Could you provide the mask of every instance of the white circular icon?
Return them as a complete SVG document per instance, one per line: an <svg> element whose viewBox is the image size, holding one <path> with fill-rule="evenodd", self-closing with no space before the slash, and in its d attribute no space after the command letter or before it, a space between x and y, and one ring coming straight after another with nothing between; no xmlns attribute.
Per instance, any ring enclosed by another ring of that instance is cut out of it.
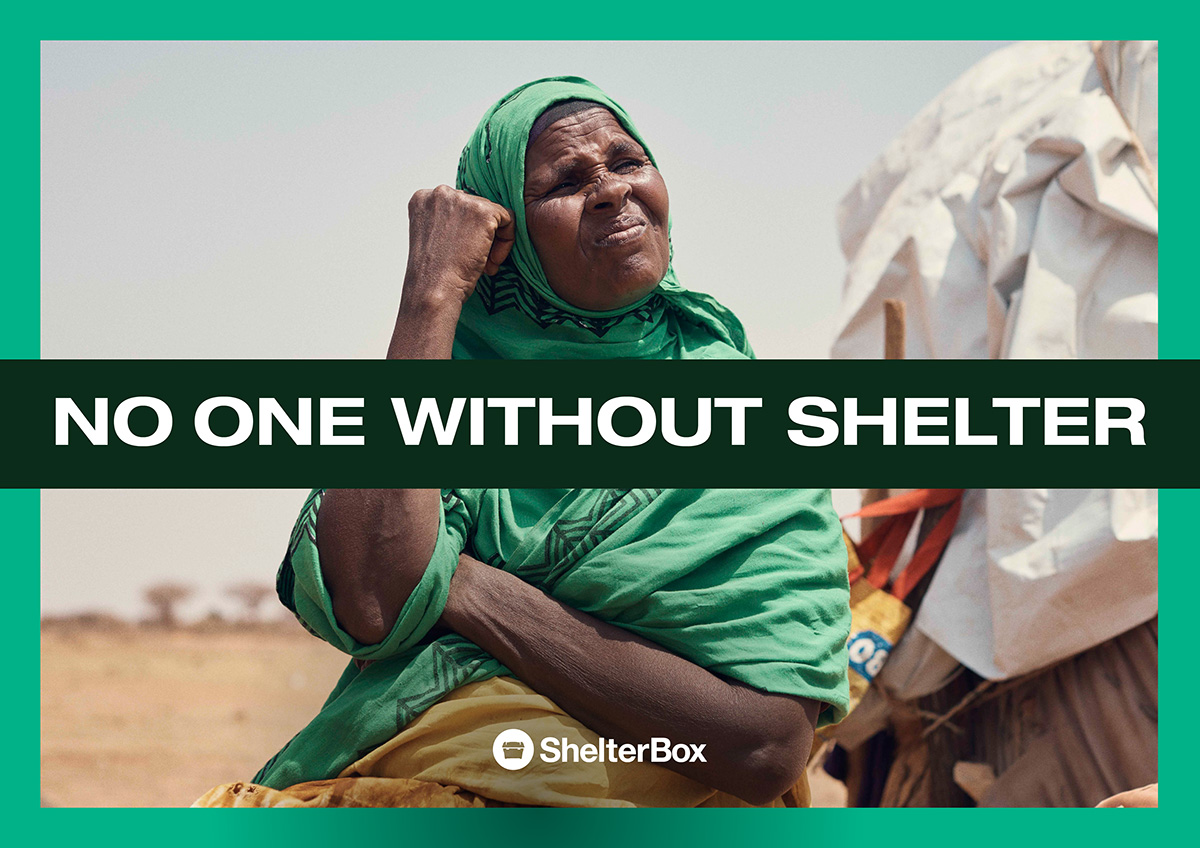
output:
<svg viewBox="0 0 1200 848"><path fill-rule="evenodd" d="M502 767L508 770L518 770L525 767L532 759L534 752L534 746L531 737L525 732L517 728L510 728L501 732L496 738L493 745L493 756L497 763Z"/></svg>

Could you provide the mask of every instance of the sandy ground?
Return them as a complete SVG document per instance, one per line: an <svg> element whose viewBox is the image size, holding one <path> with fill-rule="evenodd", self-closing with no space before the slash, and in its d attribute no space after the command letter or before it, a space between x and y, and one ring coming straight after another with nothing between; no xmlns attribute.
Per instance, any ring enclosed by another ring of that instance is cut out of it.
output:
<svg viewBox="0 0 1200 848"><path fill-rule="evenodd" d="M43 632L41 641L42 795L45 802L58 806L186 806L213 785L249 777L315 714L346 664L342 655L297 627L294 632L237 632L215 633L131 631L111 632Z"/></svg>
<svg viewBox="0 0 1200 848"><path fill-rule="evenodd" d="M203 633L183 631L43 629L41 644L41 787L43 803L58 806L186 806L213 785L248 778L316 713L346 664L342 655L297 627L288 630ZM814 801L820 806L842 806L846 796L840 784L818 773L813 778Z"/></svg>

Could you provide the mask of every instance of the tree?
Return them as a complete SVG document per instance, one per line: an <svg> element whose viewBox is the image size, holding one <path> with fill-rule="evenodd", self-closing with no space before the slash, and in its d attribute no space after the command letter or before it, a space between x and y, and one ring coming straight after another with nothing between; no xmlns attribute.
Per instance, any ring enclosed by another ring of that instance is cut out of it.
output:
<svg viewBox="0 0 1200 848"><path fill-rule="evenodd" d="M245 622L250 623L257 623L259 619L259 609L263 602L275 593L274 586L262 583L247 582L228 586L224 592L239 601L243 605L245 612Z"/></svg>
<svg viewBox="0 0 1200 848"><path fill-rule="evenodd" d="M145 600L154 608L156 615L154 622L165 628L175 628L178 623L176 612L176 606L191 597L194 593L194 589L189 585L167 582L148 587L145 591Z"/></svg>

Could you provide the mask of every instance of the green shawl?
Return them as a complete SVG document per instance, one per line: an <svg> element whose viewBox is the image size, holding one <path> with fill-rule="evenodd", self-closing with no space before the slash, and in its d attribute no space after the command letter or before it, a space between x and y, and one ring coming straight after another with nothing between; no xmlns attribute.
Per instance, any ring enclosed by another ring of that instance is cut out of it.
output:
<svg viewBox="0 0 1200 848"><path fill-rule="evenodd" d="M446 490L441 531L430 564L387 639L376 645L361 645L338 625L321 573L315 538L322 489L309 496L293 534L277 585L282 600L313 633L359 660L376 660L361 671L352 661L317 717L259 772L254 782L277 788L332 776L395 735L417 715L459 686L510 672L494 658L459 635L428 636L446 601L450 580L463 550L536 586L577 609L624 627L711 671L765 691L808 697L825 704L820 723L841 720L848 705L846 640L849 634L846 550L827 490L645 489L615 490Z"/></svg>
<svg viewBox="0 0 1200 848"><path fill-rule="evenodd" d="M437 545L422 579L404 606L390 635L378 645L361 645L338 625L321 571L315 533L323 489L312 492L301 511L276 581L280 599L311 632L368 666L351 661L317 717L261 769L254 782L277 788L332 776L392 737L424 710L461 685L510 672L495 658L459 635L430 636L441 614L460 552L508 571L573 607L624 627L715 673L770 692L807 697L825 704L820 723L840 720L848 705L846 640L849 632L846 550L827 490L569 490L445 489ZM615 313L583 312L559 299L548 286L525 227L522 202L525 145L529 129L543 110L566 99L591 99L608 107L629 132L642 141L625 112L589 82L570 77L534 82L510 93L486 114L460 159L458 186L513 209L517 234L513 252L495 278L482 278L463 311L454 345L454 358L752 358L739 322L712 298L682 289L671 272L645 300Z"/></svg>

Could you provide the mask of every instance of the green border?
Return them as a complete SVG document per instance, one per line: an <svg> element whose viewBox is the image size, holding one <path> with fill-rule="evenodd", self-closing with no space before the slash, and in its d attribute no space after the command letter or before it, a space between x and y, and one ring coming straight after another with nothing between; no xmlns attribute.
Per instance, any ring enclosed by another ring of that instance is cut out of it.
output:
<svg viewBox="0 0 1200 848"><path fill-rule="evenodd" d="M269 839L290 846L358 839L442 845L475 838L500 846L540 843L660 845L669 840L698 844L802 844L807 841L896 846L967 843L993 845L1134 841L1185 832L1185 810L1171 809L1172 787L1187 786L1182 766L1197 746L1174 716L1196 684L1181 682L1180 671L1164 676L1163 738L1172 741L1159 754L1166 785L1165 810L1135 814L1061 810L915 810L707 811L645 810L633 812L503 810L479 814L442 811L315 812L299 815L184 812L172 810L63 810L38 808L39 740L24 730L39 721L37 700L24 684L38 676L37 609L39 554L37 491L0 491L0 527L16 554L12 589L17 599L10 695L3 708L14 735L16 791L10 796L11 831L17 838L44 843L158 844L166 838L174 846L250 845ZM575 38L686 39L794 38L939 39L972 37L1047 39L1121 34L1118 29L1149 36L1169 16L1158 7L1106 2L1087 6L940 3L826 5L783 3L731 10L709 4L604 5L587 15L568 4L522 4L517 14L499 4L457 3L413 12L397 4L375 9L293 3L274 8L219 2L190 8L163 4L56 4L9 13L3 56L11 118L5 138L12 199L5 236L15 280L6 287L0 317L0 358L35 358L39 355L38 220L29 210L38 208L39 39L380 38ZM1168 288L1160 349L1163 358L1196 357L1197 288L1168 249L1166 267L1176 269ZM1162 562L1190 563L1197 554L1180 532L1200 507L1200 492L1163 491ZM1190 656L1172 638L1188 592L1168 593L1163 635L1168 660ZM1171 173L1187 187L1198 179L1194 170ZM1175 24L1191 29L1191 15Z"/></svg>

